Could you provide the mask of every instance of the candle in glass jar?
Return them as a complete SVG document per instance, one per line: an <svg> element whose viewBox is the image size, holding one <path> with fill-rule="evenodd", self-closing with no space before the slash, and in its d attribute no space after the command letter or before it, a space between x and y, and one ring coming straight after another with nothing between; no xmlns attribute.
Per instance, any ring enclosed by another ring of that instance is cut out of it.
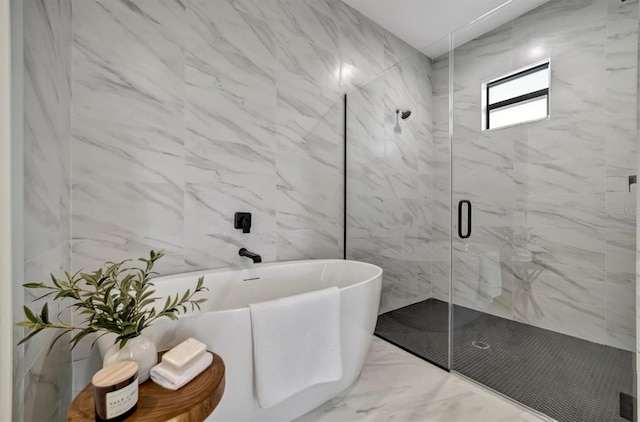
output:
<svg viewBox="0 0 640 422"><path fill-rule="evenodd" d="M138 363L131 361L122 361L106 366L95 374L92 379L92 383L94 387L94 395L96 415L96 420L101 421L120 421L131 415L136 410L138 401Z"/></svg>

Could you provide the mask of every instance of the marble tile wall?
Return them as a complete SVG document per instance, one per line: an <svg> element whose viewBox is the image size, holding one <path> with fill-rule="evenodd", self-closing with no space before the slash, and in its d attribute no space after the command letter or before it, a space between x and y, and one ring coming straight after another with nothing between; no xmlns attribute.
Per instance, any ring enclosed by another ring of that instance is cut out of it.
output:
<svg viewBox="0 0 640 422"><path fill-rule="evenodd" d="M634 370L636 371L636 376L634 379L634 389L637 398L639 393L638 389L640 385L640 368L637 366L640 359L640 224L636 224L636 311L636 352L633 361ZM640 128L640 54L638 54L638 96L636 99L636 115L638 126ZM636 170L640 170L640 130L638 134L637 144L639 147L636 151ZM638 51L640 51L640 7L638 10ZM636 216L640 206L640 196L636 194Z"/></svg>
<svg viewBox="0 0 640 422"><path fill-rule="evenodd" d="M236 252L242 246L262 255L264 261L343 257L343 94L366 83L416 51L339 0L135 0L124 2L108 0L73 0L72 257L72 268L94 268L105 261L144 255L152 248L165 250L166 256L159 264L160 274L251 264ZM74 391L81 389L100 362L88 347L74 349ZM232 228L235 211L253 212L253 226L249 235Z"/></svg>
<svg viewBox="0 0 640 422"><path fill-rule="evenodd" d="M24 129L24 277L27 282L47 281L51 272L58 274L70 268L71 233L70 224L71 88L71 0L35 0L22 3L23 25ZM21 403L14 403L14 419L28 421L63 420L71 397L71 350L64 338L49 352L51 342L57 333L43 332L19 348L15 361L14 395ZM24 290L24 304L38 310L43 306L43 301L34 302L37 293ZM56 315L61 312L68 317L68 311L59 302L49 301L50 315Z"/></svg>
<svg viewBox="0 0 640 422"><path fill-rule="evenodd" d="M387 70L373 81L349 93L347 99L347 258L366 261L382 266L384 273L380 313L387 312L431 297L431 251L433 191L432 187L433 107L430 59L420 53L416 53ZM408 120L396 122L397 108L412 110Z"/></svg>
<svg viewBox="0 0 640 422"><path fill-rule="evenodd" d="M449 93L450 81L450 63L449 54L445 54L433 61L433 92L434 110L433 133L433 221L432 226L433 230L431 247L432 251L432 297L442 301L449 302L450 267L451 255L450 251L451 229L451 144L449 136L449 117L450 97Z"/></svg>
<svg viewBox="0 0 640 422"><path fill-rule="evenodd" d="M636 173L634 159L637 148L636 118L637 66L637 1L597 0L554 0L454 50L453 204L462 199L470 199L474 205L473 242L466 243L454 236L454 303L479 309L493 314L631 351L635 345L634 308L634 263L635 187L628 193L627 176ZM480 83L551 56L551 119L490 132L480 132ZM499 283L484 280L482 267L498 269ZM434 62L434 69L445 68L446 56ZM435 218L434 226L445 226L444 214Z"/></svg>

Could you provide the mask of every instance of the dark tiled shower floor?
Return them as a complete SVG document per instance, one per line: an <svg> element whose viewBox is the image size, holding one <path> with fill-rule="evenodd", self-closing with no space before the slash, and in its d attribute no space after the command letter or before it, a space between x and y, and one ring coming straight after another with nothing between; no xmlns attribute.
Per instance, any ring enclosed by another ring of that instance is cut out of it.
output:
<svg viewBox="0 0 640 422"><path fill-rule="evenodd" d="M619 392L633 394L633 378L632 353L472 310L457 306L454 309L453 361L454 370L528 406L561 421L590 422L625 421L619 415ZM448 304L434 298L379 315L375 333L378 336L440 366L447 367L448 337ZM473 341L487 343L490 347L484 350L471 345Z"/></svg>

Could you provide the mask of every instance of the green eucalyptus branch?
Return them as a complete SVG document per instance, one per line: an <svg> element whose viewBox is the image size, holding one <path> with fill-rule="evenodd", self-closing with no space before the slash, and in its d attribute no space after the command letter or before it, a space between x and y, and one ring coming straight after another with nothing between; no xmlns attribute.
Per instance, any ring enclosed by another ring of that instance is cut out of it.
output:
<svg viewBox="0 0 640 422"><path fill-rule="evenodd" d="M36 299L36 301L54 295L53 300L69 299L72 303L66 308L74 308L78 314L85 317L84 321L78 326L62 321L59 313L55 323L51 321L47 302L38 314L25 305L24 312L27 319L16 325L30 329L18 345L26 342L45 329L57 329L62 331L54 340L51 347L65 334L75 332L70 341L73 349L81 339L92 333L103 332L100 336L110 333L117 334L116 342L122 348L129 340L138 336L159 318L168 318L175 321L180 313L186 313L190 307L192 311L199 308L206 298L194 299L195 295L207 289L203 286L204 278L200 277L194 290L189 289L181 295L167 297L163 307L157 310L153 305L160 297L154 296L152 277L157 274L153 270L154 263L165 255L162 251L156 252L152 250L148 259L139 257L145 268L129 267L130 259L115 263L106 262L104 272L102 268L91 273L77 272L73 275L65 271L65 279L57 278L51 273L51 284L39 283L27 283L22 286L28 289L40 289L49 291Z"/></svg>

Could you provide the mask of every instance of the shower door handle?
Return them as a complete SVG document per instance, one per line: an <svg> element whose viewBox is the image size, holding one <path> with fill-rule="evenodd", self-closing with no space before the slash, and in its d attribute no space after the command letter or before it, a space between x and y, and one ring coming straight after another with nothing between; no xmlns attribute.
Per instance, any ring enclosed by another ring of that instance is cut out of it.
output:
<svg viewBox="0 0 640 422"><path fill-rule="evenodd" d="M472 224L472 206L470 200L460 200L458 204L458 234L461 239L465 239L469 238L471 234ZM468 209L467 214L467 233L463 235L462 228L462 210L465 203Z"/></svg>

